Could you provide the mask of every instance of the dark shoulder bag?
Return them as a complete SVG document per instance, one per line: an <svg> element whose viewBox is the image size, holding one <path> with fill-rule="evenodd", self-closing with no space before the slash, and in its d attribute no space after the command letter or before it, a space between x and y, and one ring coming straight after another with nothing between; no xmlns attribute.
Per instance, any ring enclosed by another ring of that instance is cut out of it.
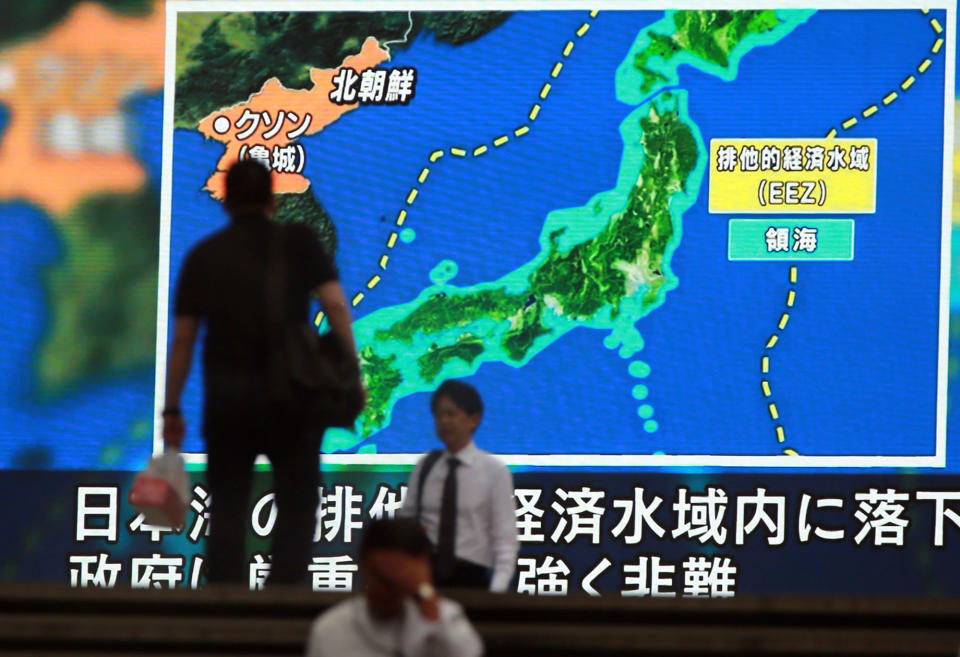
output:
<svg viewBox="0 0 960 657"><path fill-rule="evenodd" d="M285 231L283 225L275 225L271 235L266 271L266 303L267 325L270 337L268 384L271 397L290 412L303 414L310 427L321 430L329 426L352 428L363 407L358 359L338 336L331 332L321 336L312 324L287 319L285 309L288 269L284 256Z"/></svg>

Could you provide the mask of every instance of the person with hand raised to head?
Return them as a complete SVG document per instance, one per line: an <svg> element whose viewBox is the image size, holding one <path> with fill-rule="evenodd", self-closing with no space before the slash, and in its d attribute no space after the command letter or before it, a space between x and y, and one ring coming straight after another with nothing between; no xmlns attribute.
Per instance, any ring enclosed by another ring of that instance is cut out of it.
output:
<svg viewBox="0 0 960 657"><path fill-rule="evenodd" d="M482 642L458 603L438 596L432 584L430 563L431 545L419 524L412 518L372 520L368 525L361 540L358 559L363 592L335 605L315 620L311 628L306 651L307 657L377 656L430 657L477 657L483 654Z"/></svg>

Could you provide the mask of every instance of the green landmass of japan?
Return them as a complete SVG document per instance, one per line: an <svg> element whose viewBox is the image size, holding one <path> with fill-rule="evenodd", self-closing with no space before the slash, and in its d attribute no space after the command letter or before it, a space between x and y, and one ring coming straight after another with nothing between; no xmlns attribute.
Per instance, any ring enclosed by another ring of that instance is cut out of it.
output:
<svg viewBox="0 0 960 657"><path fill-rule="evenodd" d="M367 402L361 414L362 424L366 427L382 426L386 419L386 408L393 392L402 382L402 375L394 362L398 359L394 354L386 357L378 355L371 346L360 348L359 357L364 376L367 395Z"/></svg>
<svg viewBox="0 0 960 657"><path fill-rule="evenodd" d="M636 184L628 190L623 206L590 237L580 238L564 224L542 238L542 252L517 276L463 290L453 289L404 306L399 317L379 323L371 336L370 354L380 351L395 358L384 371L374 359L364 362L364 380L388 406L382 408L373 401L361 420L361 435L368 436L381 428L396 397L428 388L448 363L493 359L519 366L573 326L610 327L624 319L633 321L655 307L675 282L668 267L679 224L671 211L671 199L678 194L686 194L690 175L699 167L700 149L697 135L681 117L680 99L665 91L649 101L649 112L639 120L642 162ZM723 77L739 59L738 49L753 36L771 35L777 28L799 24L810 12L799 12L786 23L772 10L706 10L668 12L668 18L653 29L649 28L638 36L639 51L631 55L632 72L621 80L644 93L633 103L638 105L677 68L677 55ZM592 215L605 212L599 202L592 207ZM417 369L404 366L408 359L414 359Z"/></svg>
<svg viewBox="0 0 960 657"><path fill-rule="evenodd" d="M538 338L553 332L544 319L547 313L575 321L592 319L607 307L615 318L624 299L644 290L644 304L653 304L665 279L662 270L665 251L674 231L669 206L671 196L686 189L686 180L697 164L698 146L690 127L680 119L677 99L665 93L640 120L644 157L639 178L624 208L613 216L597 236L562 252L558 242L565 229L559 229L549 236L549 251L529 277L525 291L510 294L505 288L433 295L399 321L375 333L376 343L398 342L412 344L417 336L437 337L430 348L417 359L423 381L433 381L445 362L457 357L469 363L482 353L486 341L496 340L511 361L522 361ZM386 411L377 404L388 401L403 381L393 360L367 357L362 370L371 396L361 421L365 436L380 427ZM467 327L483 321L494 327L483 333L469 333L444 346L442 339L451 329ZM366 347L367 354L376 355L376 347Z"/></svg>
<svg viewBox="0 0 960 657"><path fill-rule="evenodd" d="M433 381L440 372L444 364L449 361L458 358L470 365L485 349L482 338L471 334L463 334L453 345L445 346L435 346L417 359L420 367L420 375L423 380L429 382Z"/></svg>
<svg viewBox="0 0 960 657"><path fill-rule="evenodd" d="M651 42L646 49L634 56L634 67L644 76L641 88L642 93L649 93L657 83L667 81L665 75L647 66L651 57L660 57L664 61L668 61L678 53L687 52L708 63L723 67L729 65L729 56L748 34L763 34L781 24L774 10L704 10L700 11L677 11L673 17L675 30L672 35L659 34L650 29L647 34Z"/></svg>

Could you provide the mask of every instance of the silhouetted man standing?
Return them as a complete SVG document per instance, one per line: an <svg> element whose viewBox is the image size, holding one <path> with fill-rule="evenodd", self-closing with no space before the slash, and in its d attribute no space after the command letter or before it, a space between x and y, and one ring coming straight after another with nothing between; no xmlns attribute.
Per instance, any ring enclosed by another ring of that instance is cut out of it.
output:
<svg viewBox="0 0 960 657"><path fill-rule="evenodd" d="M304 581L310 557L318 500L320 431L308 429L301 414L284 409L268 399L266 377L271 354L267 282L268 259L279 255L285 264L285 285L279 304L286 320L308 322L310 292L318 296L332 330L355 352L349 310L335 270L313 232L305 226L275 224L268 219L275 210L270 173L253 159L235 163L226 176L226 208L230 215L229 225L200 242L187 254L175 293L173 344L169 353L163 435L167 447L179 448L186 430L178 405L201 321L207 325L203 356L204 394L203 432L207 451L207 485L211 495L210 534L207 547L207 581L244 583L248 567L245 544L253 466L257 454L266 454L273 467L277 514L274 533L270 583L298 583Z"/></svg>

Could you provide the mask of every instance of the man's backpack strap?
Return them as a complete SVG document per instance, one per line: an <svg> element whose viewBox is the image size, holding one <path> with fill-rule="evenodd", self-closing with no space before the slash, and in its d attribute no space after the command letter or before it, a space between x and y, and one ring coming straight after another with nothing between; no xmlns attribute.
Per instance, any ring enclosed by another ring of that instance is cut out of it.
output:
<svg viewBox="0 0 960 657"><path fill-rule="evenodd" d="M443 454L443 450L431 450L425 457L419 474L419 478L417 484L418 488L416 510L416 519L420 520L422 508L422 498L425 482L428 475L436 463Z"/></svg>

